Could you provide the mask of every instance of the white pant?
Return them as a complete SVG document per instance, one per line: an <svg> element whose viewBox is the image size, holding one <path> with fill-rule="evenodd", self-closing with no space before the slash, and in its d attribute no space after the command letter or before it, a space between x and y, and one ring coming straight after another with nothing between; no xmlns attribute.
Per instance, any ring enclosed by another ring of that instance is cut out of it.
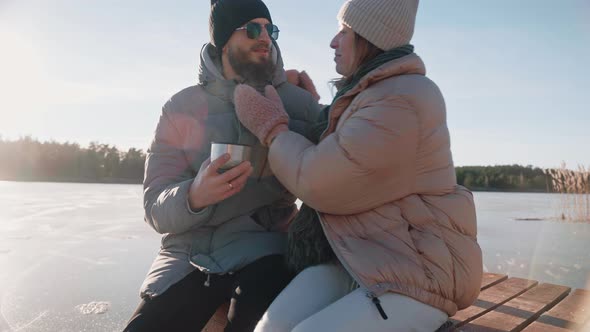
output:
<svg viewBox="0 0 590 332"><path fill-rule="evenodd" d="M389 319L385 320L381 317L376 307L361 288L351 291L352 279L342 266L329 264L312 267L304 270L281 292L271 305L257 325L255 332L288 332L335 331L342 332L353 331L372 332L395 331L434 331L446 321L448 317L444 312L405 296L393 293L387 293L379 297L381 304Z"/></svg>

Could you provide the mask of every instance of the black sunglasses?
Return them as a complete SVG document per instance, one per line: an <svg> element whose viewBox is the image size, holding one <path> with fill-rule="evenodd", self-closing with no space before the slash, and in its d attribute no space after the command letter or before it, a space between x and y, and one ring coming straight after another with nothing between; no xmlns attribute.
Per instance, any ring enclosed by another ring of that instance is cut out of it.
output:
<svg viewBox="0 0 590 332"><path fill-rule="evenodd" d="M251 39L258 39L262 32L263 26L267 31L268 35L274 40L277 40L279 35L279 30L277 26L269 23L264 25L257 23L253 22L249 22L244 26L236 29L235 31L242 30L246 30L247 37Z"/></svg>

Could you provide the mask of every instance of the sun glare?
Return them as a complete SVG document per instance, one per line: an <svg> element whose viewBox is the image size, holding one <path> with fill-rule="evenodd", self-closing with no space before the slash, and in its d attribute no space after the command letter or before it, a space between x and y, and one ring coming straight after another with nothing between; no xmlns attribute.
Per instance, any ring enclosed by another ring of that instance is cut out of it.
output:
<svg viewBox="0 0 590 332"><path fill-rule="evenodd" d="M43 72L41 61L41 56L35 47L31 39L12 31L4 29L0 29L0 39L3 45L2 58L0 62L0 90L4 92L9 104L3 110L9 110L19 104L30 102L32 98L31 93L35 90L35 94L39 93L44 85Z"/></svg>
<svg viewBox="0 0 590 332"><path fill-rule="evenodd" d="M50 86L43 63L43 55L40 49L36 46L33 38L29 35L13 28L0 25L0 41L2 45L2 61L0 61L0 93L2 97L3 106L0 110L0 132L7 134L13 133L18 135L30 132L30 126L38 117L34 115L43 110L43 106L50 96L48 88Z"/></svg>

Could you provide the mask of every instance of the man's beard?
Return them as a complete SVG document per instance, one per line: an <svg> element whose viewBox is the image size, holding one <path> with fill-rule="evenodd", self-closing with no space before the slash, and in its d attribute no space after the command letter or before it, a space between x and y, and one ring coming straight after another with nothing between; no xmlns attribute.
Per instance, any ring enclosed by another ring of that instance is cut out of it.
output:
<svg viewBox="0 0 590 332"><path fill-rule="evenodd" d="M276 69L271 56L258 62L254 62L248 59L248 53L253 52L260 48L268 48L264 45L259 44L246 51L238 49L234 50L230 48L228 54L228 60L234 71L243 79L245 83L254 87L264 89L264 86L272 84L272 77ZM269 50L269 56L270 54L270 45Z"/></svg>

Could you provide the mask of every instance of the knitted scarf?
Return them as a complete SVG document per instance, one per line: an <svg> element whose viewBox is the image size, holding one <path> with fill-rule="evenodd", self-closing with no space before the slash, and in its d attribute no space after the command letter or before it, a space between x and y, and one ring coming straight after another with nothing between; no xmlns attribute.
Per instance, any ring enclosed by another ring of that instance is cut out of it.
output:
<svg viewBox="0 0 590 332"><path fill-rule="evenodd" d="M290 269L297 273L308 267L333 261L336 257L324 233L316 210L303 203L301 208L289 227L288 236L287 263ZM346 81L344 85L340 87L332 102L332 105L339 98L352 89L366 75L373 70L388 62L413 53L414 48L411 44L400 47L384 52L362 65L350 79ZM330 109L331 106L326 106L320 113L315 125L311 127L305 137L315 144L319 143L322 133L327 129Z"/></svg>

